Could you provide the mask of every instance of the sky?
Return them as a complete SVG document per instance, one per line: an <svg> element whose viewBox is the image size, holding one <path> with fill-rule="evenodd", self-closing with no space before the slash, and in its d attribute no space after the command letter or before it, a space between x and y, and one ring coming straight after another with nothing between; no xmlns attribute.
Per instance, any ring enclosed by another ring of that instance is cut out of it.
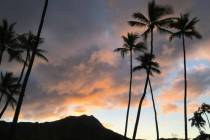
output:
<svg viewBox="0 0 210 140"><path fill-rule="evenodd" d="M144 29L130 27L126 22L133 19L131 15L135 12L141 12L147 14L147 5L149 0L59 0L50 0L45 22L42 33L45 42L39 47L47 51L48 63L36 58L27 88L20 116L20 121L25 121L40 122L57 120L72 115L83 115L81 114L93 115L103 123L103 125L111 129L116 132L123 134L125 121L128 96L129 70L129 60L126 56L123 60L120 55L112 51L123 45L122 35L126 35L129 32L134 32L141 33ZM167 35L160 34L155 31L154 38L155 50L154 52L160 65L162 73L151 78L157 107L160 131L160 137L184 137L183 98L184 89L183 80L183 70L182 45L179 39L169 42ZM188 118L192 117L192 113L204 102L209 103L210 97L209 87L210 79L210 29L209 25L210 19L208 15L210 2L209 0L157 0L156 2L161 5L171 5L174 9L174 17L182 13L191 12L191 17L198 17L200 20L196 27L203 37L203 40L186 40L188 83ZM44 1L38 0L0 0L0 20L6 18L10 23L16 22L15 31L20 34L30 31L36 34ZM155 139L156 135L155 128L155 122L150 93L148 92L144 102L137 137L140 138ZM134 72L131 115L130 113L128 136L132 136L137 109L138 102L141 96L145 79L145 72ZM6 55L2 65L5 70L12 71L17 75L20 73L21 65L16 63L8 63ZM194 137L199 134L197 129L190 127L190 122L188 122L189 136ZM14 111L10 108L3 117L5 121L10 121ZM205 132L210 132L207 127Z"/></svg>

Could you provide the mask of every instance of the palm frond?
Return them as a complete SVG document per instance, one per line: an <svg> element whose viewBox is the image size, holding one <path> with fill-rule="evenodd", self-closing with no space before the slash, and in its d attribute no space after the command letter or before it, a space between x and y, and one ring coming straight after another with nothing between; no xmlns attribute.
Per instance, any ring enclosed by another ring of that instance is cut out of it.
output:
<svg viewBox="0 0 210 140"><path fill-rule="evenodd" d="M134 26L143 27L148 26L146 24L141 22L135 21L128 21L128 23L130 26Z"/></svg>
<svg viewBox="0 0 210 140"><path fill-rule="evenodd" d="M127 54L129 50L126 48L118 48L113 51L115 52L120 52L120 53L123 59L126 54Z"/></svg>
<svg viewBox="0 0 210 140"><path fill-rule="evenodd" d="M192 32L193 36L198 39L202 39L202 36L197 30L193 29Z"/></svg>
<svg viewBox="0 0 210 140"><path fill-rule="evenodd" d="M133 72L139 71L143 69L144 69L144 67L140 65L139 66L135 66L133 69Z"/></svg>
<svg viewBox="0 0 210 140"><path fill-rule="evenodd" d="M173 11L172 7L167 5L164 6L158 5L154 2L156 1L151 1L150 3L149 1L148 8L148 13L150 21L152 22L156 21L162 17L173 13Z"/></svg>
<svg viewBox="0 0 210 140"><path fill-rule="evenodd" d="M144 40L147 40L148 34L150 33L151 29L149 28L140 35L142 36Z"/></svg>
<svg viewBox="0 0 210 140"><path fill-rule="evenodd" d="M147 50L146 45L144 42L139 42L134 46L133 50L136 51L141 52L145 52Z"/></svg>
<svg viewBox="0 0 210 140"><path fill-rule="evenodd" d="M133 17L141 22L146 23L144 24L149 24L149 20L141 13L137 12L139 13L135 13L134 12Z"/></svg>
<svg viewBox="0 0 210 140"><path fill-rule="evenodd" d="M195 24L199 22L199 19L196 17L195 17L186 25L185 29L193 29L195 25Z"/></svg>
<svg viewBox="0 0 210 140"><path fill-rule="evenodd" d="M38 48L36 52L36 56L37 56L42 59L46 61L47 62L48 62L48 58L42 53L46 53L46 51Z"/></svg>
<svg viewBox="0 0 210 140"><path fill-rule="evenodd" d="M162 73L161 72L158 68L155 67L151 67L151 70L149 70L158 74Z"/></svg>
<svg viewBox="0 0 210 140"><path fill-rule="evenodd" d="M158 31L163 34L173 34L173 32L160 26L157 26Z"/></svg>
<svg viewBox="0 0 210 140"><path fill-rule="evenodd" d="M165 28L172 28L173 23L176 23L177 22L179 18L177 17L170 17L168 18L162 19L156 22L157 25Z"/></svg>
<svg viewBox="0 0 210 140"><path fill-rule="evenodd" d="M179 32L176 32L170 35L169 40L172 41L175 37L180 38L181 38L182 33L180 32L182 31L177 31Z"/></svg>

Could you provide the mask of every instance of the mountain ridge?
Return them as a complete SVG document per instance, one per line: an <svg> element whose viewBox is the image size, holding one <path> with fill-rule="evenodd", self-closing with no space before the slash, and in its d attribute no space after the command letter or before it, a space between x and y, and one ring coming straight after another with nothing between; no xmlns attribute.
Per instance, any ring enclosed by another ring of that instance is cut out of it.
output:
<svg viewBox="0 0 210 140"><path fill-rule="evenodd" d="M131 140L127 138L126 138L119 134L111 130L106 128L93 116L81 115L83 116L72 116L66 117L62 119L50 122L45 122L41 123L35 122L36 123L30 122L22 122L18 123L17 131L16 136L16 140ZM11 124L10 122L1 121L0 124L0 139L3 140L7 140L8 136L8 134Z"/></svg>

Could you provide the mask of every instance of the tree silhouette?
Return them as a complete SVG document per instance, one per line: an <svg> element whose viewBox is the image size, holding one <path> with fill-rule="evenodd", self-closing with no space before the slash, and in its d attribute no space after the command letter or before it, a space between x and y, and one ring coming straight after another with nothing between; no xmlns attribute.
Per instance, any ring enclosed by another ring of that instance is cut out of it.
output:
<svg viewBox="0 0 210 140"><path fill-rule="evenodd" d="M129 96L127 110L126 116L125 129L124 135L126 138L127 132L127 131L129 115L131 101L132 87L132 79L133 75L132 77L133 61L133 51L138 51L142 52L146 49L144 43L142 42L137 42L137 41L139 38L137 34L133 33L128 33L127 36L122 36L124 42L123 47L115 49L114 51L116 52L120 52L123 59L124 57L128 52L130 56L130 74L129 91Z"/></svg>
<svg viewBox="0 0 210 140"><path fill-rule="evenodd" d="M202 135L204 133L201 128L204 128L206 122L203 118L201 114L201 112L196 111L195 113L194 111L194 116L193 117L188 120L193 122L191 122L191 124L192 128L194 125L197 129L198 128L200 134Z"/></svg>
<svg viewBox="0 0 210 140"><path fill-rule="evenodd" d="M21 86L18 83L17 85L18 78L13 76L13 73L7 72L6 71L5 76L2 72L1 74L0 89L0 93L6 97L6 102L3 108L0 113L0 118L2 117L8 106L10 104L14 110L15 105L17 102L15 98L14 97L13 98L14 94L19 94L19 90Z"/></svg>
<svg viewBox="0 0 210 140"><path fill-rule="evenodd" d="M17 57L20 58L21 62L24 62L22 70L19 78L14 78L12 77L12 73L6 73L5 77L1 77L6 79L4 81L8 80L15 82L16 79L16 87L17 89L14 88L8 92L6 92L11 94L8 94L12 97L19 92L20 88L20 84L26 67L29 63L30 62L32 50L35 44L36 38L37 37L30 32L29 33L25 33L21 35L18 35L16 40L15 47L18 51L19 52L21 52L21 55ZM8 106L11 102L11 104L14 109L14 103L17 103L17 101L12 98L7 98L6 103L2 110L0 114L0 118L2 117ZM41 49L38 48L36 52L36 56L42 58L40 59L45 59L43 60L48 61L47 57L45 56L44 55L45 51ZM16 55L16 53L12 54L11 52L10 55L11 59L14 58L18 58L15 56L12 55ZM22 57L24 51L26 52L26 58L24 61ZM43 41L43 39L40 39L40 43L44 42ZM1 94L1 98L0 101L2 100L3 94ZM10 84L9 82L8 84Z"/></svg>
<svg viewBox="0 0 210 140"><path fill-rule="evenodd" d="M13 120L13 122L11 128L11 132L9 136L9 140L14 140L15 136L15 131L17 124L21 108L25 92L25 91L27 84L32 68L36 53L38 46L40 41L39 41L43 25L47 9L48 4L48 0L45 0L45 2L42 14L40 23L37 34L36 39L35 45L34 45L31 58L28 68L26 72L22 86L22 87L19 98L18 99L17 108L16 106L15 114Z"/></svg>
<svg viewBox="0 0 210 140"><path fill-rule="evenodd" d="M187 140L188 138L187 121L187 78L186 61L186 52L185 41L185 37L192 39L195 37L196 38L201 39L202 37L199 32L195 29L195 24L199 21L196 17L191 20L189 18L189 13L182 15L174 22L170 24L172 25L169 25L177 31L171 34L170 39L171 40L176 37L182 39L183 50L183 54L184 72L184 112L185 130L185 139Z"/></svg>
<svg viewBox="0 0 210 140"><path fill-rule="evenodd" d="M151 57L149 53L146 53L142 56L140 56L135 59L139 62L140 62L140 65L137 66L133 68L133 71L137 71L144 70L147 72L149 72L149 66L150 68L150 75L153 76L153 73L157 73L160 74L159 65L158 63L153 61L155 58L155 57L153 54ZM149 83L151 94L153 106L155 116L156 132L157 139L159 139L159 133L158 122L157 115L156 106L155 104L153 92L150 77L149 79ZM151 61L149 60L152 59Z"/></svg>
<svg viewBox="0 0 210 140"><path fill-rule="evenodd" d="M210 129L210 123L207 113L210 113L210 105L205 103L204 102L200 108L199 106L198 112L201 112L201 114L204 114L208 122L209 127Z"/></svg>
<svg viewBox="0 0 210 140"><path fill-rule="evenodd" d="M20 83L23 77L25 70L26 66L30 63L31 57L32 52L36 42L36 36L31 32L26 33L22 34L17 37L18 43L18 47L22 49L25 53L26 52L23 68L22 68L19 80L18 79L18 83ZM46 51L42 49L38 48L37 47L36 53L36 57L38 57L47 62L48 62L48 60L46 56L44 54ZM43 39L41 37L39 40L39 44L43 43Z"/></svg>
<svg viewBox="0 0 210 140"><path fill-rule="evenodd" d="M22 51L18 48L17 49L16 34L14 30L14 27L16 23L9 24L7 20L3 19L2 22L2 24L0 26L0 63L1 65L3 55L5 51L9 54L9 61L16 60L20 62L23 62L21 55Z"/></svg>
<svg viewBox="0 0 210 140"><path fill-rule="evenodd" d="M161 32L170 32L164 27L168 27L170 24L174 19L175 18L165 18L163 17L173 13L173 11L171 7L169 6L161 6L156 4L155 1L151 1L148 5L148 17L147 17L143 14L138 12L133 14L133 18L137 20L133 21L129 21L128 23L132 26L142 27L146 28L142 35L145 39L147 39L149 32L150 34L151 42L150 40L151 45L151 48L150 53L152 57L153 51L153 32L155 28L155 27ZM139 120L141 111L142 104L145 97L148 83L149 81L150 69L150 67L146 77L145 85L142 97L141 98L139 103L137 115L135 125L132 139L135 139L138 127Z"/></svg>

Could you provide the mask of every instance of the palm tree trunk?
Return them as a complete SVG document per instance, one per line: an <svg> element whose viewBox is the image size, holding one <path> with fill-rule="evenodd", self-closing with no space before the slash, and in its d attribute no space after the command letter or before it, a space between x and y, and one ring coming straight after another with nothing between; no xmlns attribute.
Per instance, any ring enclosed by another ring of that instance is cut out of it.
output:
<svg viewBox="0 0 210 140"><path fill-rule="evenodd" d="M143 94L140 100L138 108L136 120L135 124L134 129L132 140L135 140L137 132L139 120L140 118L141 109L143 101L145 97L148 84L149 80L149 77L151 65L149 67L149 71L148 69L147 73L144 89ZM152 56L153 52L153 28L151 28L151 51L150 53Z"/></svg>
<svg viewBox="0 0 210 140"><path fill-rule="evenodd" d="M183 50L184 64L184 84L185 82L184 87L184 115L185 129L185 140L188 140L188 136L187 121L187 77L186 62L186 56L185 43L185 39L183 34L182 36L183 46Z"/></svg>
<svg viewBox="0 0 210 140"><path fill-rule="evenodd" d="M25 92L25 91L27 84L33 64L35 57L36 52L39 42L42 29L45 17L48 4L48 0L45 0L45 3L43 11L41 18L41 20L38 30L36 38L36 43L33 49L32 56L27 70L26 73L23 83L22 87L18 101L14 116L13 121L11 128L10 137L9 135L9 140L14 140L15 135L15 131L16 129L19 116L22 104Z"/></svg>
<svg viewBox="0 0 210 140"><path fill-rule="evenodd" d="M29 51L27 49L26 59L24 63L23 67L21 71L21 73L18 80L17 84L19 85L23 77L27 63L27 62L29 58Z"/></svg>
<svg viewBox="0 0 210 140"><path fill-rule="evenodd" d="M149 83L151 94L153 106L155 117L156 131L157 140L159 140L159 134L158 121L157 116L156 105L155 104L153 92L150 79L149 78Z"/></svg>
<svg viewBox="0 0 210 140"><path fill-rule="evenodd" d="M1 119L9 104L10 100L11 99L7 99L6 103L3 108L1 112L0 113L0 119Z"/></svg>
<svg viewBox="0 0 210 140"><path fill-rule="evenodd" d="M130 49L130 76L129 91L129 95L128 104L126 118L125 131L124 135L126 138L127 134L127 130L128 124L129 114L131 101L132 87L132 73L133 75L132 68L133 68L132 64L133 66L132 62L133 64L132 60L133 56L132 55L132 49Z"/></svg>

